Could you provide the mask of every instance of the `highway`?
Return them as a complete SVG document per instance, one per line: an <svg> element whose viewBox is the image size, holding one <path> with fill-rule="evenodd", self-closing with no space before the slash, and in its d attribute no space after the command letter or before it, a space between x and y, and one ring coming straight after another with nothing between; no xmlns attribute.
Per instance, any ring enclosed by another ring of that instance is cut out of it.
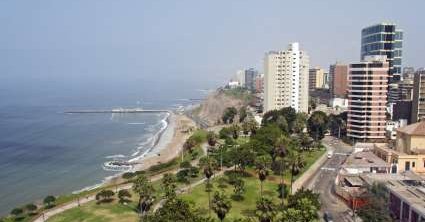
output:
<svg viewBox="0 0 425 222"><path fill-rule="evenodd" d="M322 205L321 212L321 217L325 212L329 212L333 216L333 221L337 222L352 221L351 217L349 214L350 210L346 204L334 194L333 189L334 182L336 178L338 170L347 157L347 153L348 154L352 152L352 147L345 144L333 137L327 137L322 140L322 143L327 146L328 150L333 150L334 152L333 156L326 161L316 175L311 178L310 180L305 183L305 186L320 194L320 200Z"/></svg>

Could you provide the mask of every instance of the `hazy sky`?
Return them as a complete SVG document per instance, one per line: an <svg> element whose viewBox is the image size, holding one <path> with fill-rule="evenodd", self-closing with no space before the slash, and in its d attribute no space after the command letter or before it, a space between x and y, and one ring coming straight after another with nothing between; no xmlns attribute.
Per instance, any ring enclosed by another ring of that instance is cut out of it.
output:
<svg viewBox="0 0 425 222"><path fill-rule="evenodd" d="M383 21L394 21L405 31L403 65L424 66L425 39L425 1L359 0L354 1L330 0L293 1L279 0L274 1L260 0L216 0L212 1L190 0L66 0L29 0L25 1L9 0L0 0L0 88L14 88L19 83L30 89L58 86L71 87L81 85L103 84L104 87L134 85L141 81L157 84L164 81L180 84L198 83L201 88L224 82L238 69L251 66L262 69L262 57L266 51L285 48L289 42L298 41L310 56L312 65L320 65L328 69L329 64L337 60L347 62L360 60L360 31L363 27Z"/></svg>

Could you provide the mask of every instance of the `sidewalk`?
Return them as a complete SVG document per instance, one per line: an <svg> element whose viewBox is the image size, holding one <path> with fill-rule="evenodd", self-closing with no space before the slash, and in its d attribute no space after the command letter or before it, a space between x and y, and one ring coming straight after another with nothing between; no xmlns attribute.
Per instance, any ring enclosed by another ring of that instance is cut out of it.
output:
<svg viewBox="0 0 425 222"><path fill-rule="evenodd" d="M296 180L294 182L292 186L292 194L293 194L300 189L306 185L305 183L315 175L320 169L323 166L327 159L327 152L333 149L327 145L325 144L323 144L325 147L326 148L326 152L313 164Z"/></svg>

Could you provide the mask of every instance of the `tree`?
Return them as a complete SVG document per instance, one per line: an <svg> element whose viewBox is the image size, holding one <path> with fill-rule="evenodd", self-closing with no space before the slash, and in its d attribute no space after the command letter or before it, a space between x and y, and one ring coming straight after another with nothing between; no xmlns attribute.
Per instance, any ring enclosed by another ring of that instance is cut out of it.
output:
<svg viewBox="0 0 425 222"><path fill-rule="evenodd" d="M234 182L233 181L234 191L233 189L234 193L233 199L237 200L241 200L243 199L243 195L245 191L245 184L244 180L240 178L236 178Z"/></svg>
<svg viewBox="0 0 425 222"><path fill-rule="evenodd" d="M177 188L176 182L176 178L173 174L167 173L163 175L162 182L162 186L164 190L164 195L166 199L172 199L176 197L176 186Z"/></svg>
<svg viewBox="0 0 425 222"><path fill-rule="evenodd" d="M131 194L128 190L124 189L125 190L120 190L118 193L119 202L122 203L124 203L129 202L128 198L131 198L132 195Z"/></svg>
<svg viewBox="0 0 425 222"><path fill-rule="evenodd" d="M122 176L123 179L127 179L128 180L134 178L136 175L136 173L132 172L125 172Z"/></svg>
<svg viewBox="0 0 425 222"><path fill-rule="evenodd" d="M284 196L285 198L284 191L284 169L285 171L284 164L285 166L284 159L287 154L287 147L286 138L282 137L276 142L275 149L275 153L281 160L281 167L280 165L281 173L280 171L281 177L281 182L280 180L281 187L281 191L282 207L284 204Z"/></svg>
<svg viewBox="0 0 425 222"><path fill-rule="evenodd" d="M340 138L341 136L345 136L346 135L347 123L347 112L344 112L337 115L330 114L329 117L329 126L330 132L331 134Z"/></svg>
<svg viewBox="0 0 425 222"><path fill-rule="evenodd" d="M147 222L168 222L172 221L179 222L207 222L208 220L196 214L189 204L185 201L178 198L170 199L165 202L163 206L158 209L154 214L145 218Z"/></svg>
<svg viewBox="0 0 425 222"><path fill-rule="evenodd" d="M105 201L111 200L115 193L113 191L109 190L101 190L100 192L96 194L96 200L100 201L98 202Z"/></svg>
<svg viewBox="0 0 425 222"><path fill-rule="evenodd" d="M138 208L141 215L142 217L146 211L147 212L148 212L153 203L154 199L155 199L154 195L155 189L154 189L152 184L151 183L145 175L139 175L134 182L133 187L133 191L137 194L139 195Z"/></svg>
<svg viewBox="0 0 425 222"><path fill-rule="evenodd" d="M255 214L259 221L260 222L272 222L274 218L276 215L276 208L272 201L270 199L261 197L256 204L256 209Z"/></svg>
<svg viewBox="0 0 425 222"><path fill-rule="evenodd" d="M308 134L304 133L299 133L297 139L301 149L304 150L309 150L313 145L313 140Z"/></svg>
<svg viewBox="0 0 425 222"><path fill-rule="evenodd" d="M263 183L266 178L267 178L268 174L268 167L270 163L270 158L267 156L259 156L256 160L256 169L260 183L260 195L262 198L263 192Z"/></svg>
<svg viewBox="0 0 425 222"><path fill-rule="evenodd" d="M23 213L23 209L21 208L14 208L11 212L11 216L12 214L15 218L15 219L20 217Z"/></svg>
<svg viewBox="0 0 425 222"><path fill-rule="evenodd" d="M223 221L226 215L230 210L232 206L231 203L231 202L227 196L223 193L216 192L214 195L212 202L212 208L213 210L217 215L221 222L222 221Z"/></svg>
<svg viewBox="0 0 425 222"><path fill-rule="evenodd" d="M207 156L208 157L205 157L201 158L199 162L201 167L207 180L206 179L207 185L206 183L208 196L209 210L209 214L211 214L211 201L210 192L211 190L209 189L210 185L210 179L213 175L217 164L216 163L215 159L213 159Z"/></svg>
<svg viewBox="0 0 425 222"><path fill-rule="evenodd" d="M292 130L292 132L297 133L301 133L305 129L307 125L307 121L308 117L307 114L303 113L296 113L296 115L295 119L293 123Z"/></svg>
<svg viewBox="0 0 425 222"><path fill-rule="evenodd" d="M247 111L246 107L241 107L239 110L239 121L240 123L244 122L244 121L247 116Z"/></svg>
<svg viewBox="0 0 425 222"><path fill-rule="evenodd" d="M235 115L236 117L237 111L235 107L227 107L224 111L222 117L222 119L223 123L227 124L229 123L233 123L234 119Z"/></svg>
<svg viewBox="0 0 425 222"><path fill-rule="evenodd" d="M194 152L193 151L193 149L197 144L197 142L191 137L189 137L185 142L183 146L184 150L186 150L190 153Z"/></svg>
<svg viewBox="0 0 425 222"><path fill-rule="evenodd" d="M319 193L314 193L313 191L309 189L305 189L302 187L301 189L297 190L298 191L294 194L289 196L288 201L288 207L294 207L292 208L301 207L303 206L299 206L299 204L298 200L305 198L306 198L311 201L311 205L312 203L316 208L320 209Z"/></svg>
<svg viewBox="0 0 425 222"><path fill-rule="evenodd" d="M236 124L233 124L230 129L231 129L232 133L232 135L233 139L234 139L236 140L239 136L240 127Z"/></svg>
<svg viewBox="0 0 425 222"><path fill-rule="evenodd" d="M304 167L305 165L305 161L303 157L299 152L295 151L293 151L290 158L291 170L291 191L292 193L292 187L294 180L294 176L298 175Z"/></svg>
<svg viewBox="0 0 425 222"><path fill-rule="evenodd" d="M247 136L250 132L250 123L246 121L244 123L243 121L241 128L242 126L242 131L245 136Z"/></svg>
<svg viewBox="0 0 425 222"><path fill-rule="evenodd" d="M246 167L249 165L254 163L255 159L255 154L253 151L252 147L252 143L248 143L240 145L240 146L233 147L229 152L230 159L231 159L234 165L236 171L236 167L238 167L240 171L244 172Z"/></svg>
<svg viewBox="0 0 425 222"><path fill-rule="evenodd" d="M320 111L315 111L310 117L308 120L308 128L310 136L316 140L317 141L323 139L326 131L328 128L328 118L324 112Z"/></svg>
<svg viewBox="0 0 425 222"><path fill-rule="evenodd" d="M276 121L277 126L284 132L287 133L289 133L289 126L287 121L285 117L283 116L278 116L277 120Z"/></svg>
<svg viewBox="0 0 425 222"><path fill-rule="evenodd" d="M217 141L217 136L213 131L209 131L207 134L207 141L210 146L214 147L216 145Z"/></svg>
<svg viewBox="0 0 425 222"><path fill-rule="evenodd" d="M369 187L367 193L363 198L367 201L365 205L359 208L358 215L364 220L362 221L381 222L387 221L389 222L393 221L390 216L388 200L389 196L384 185L380 183L376 183Z"/></svg>
<svg viewBox="0 0 425 222"><path fill-rule="evenodd" d="M317 212L319 209L313 203L312 205L312 201L307 198L302 198L298 200L297 201L297 205L294 207L289 207L287 208L283 211L281 221L285 222L288 221L311 222L318 221L318 216Z"/></svg>
<svg viewBox="0 0 425 222"><path fill-rule="evenodd" d="M49 208L53 207L56 200L57 199L53 196L48 196L44 198L43 203L47 206L45 207Z"/></svg>
<svg viewBox="0 0 425 222"><path fill-rule="evenodd" d="M30 213L28 214L33 215L36 210L38 209L36 205L32 203L28 204L25 206L25 209Z"/></svg>

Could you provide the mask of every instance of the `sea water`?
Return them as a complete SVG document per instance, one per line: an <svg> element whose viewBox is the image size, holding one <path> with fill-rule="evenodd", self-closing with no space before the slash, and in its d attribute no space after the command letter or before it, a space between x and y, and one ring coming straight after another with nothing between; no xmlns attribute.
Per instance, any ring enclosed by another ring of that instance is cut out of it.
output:
<svg viewBox="0 0 425 222"><path fill-rule="evenodd" d="M111 109L124 106L115 106L102 104L78 107L68 105L60 102L49 105L26 104L26 105L7 104L0 101L0 215L5 215L14 207L23 205L43 198L48 195L59 195L96 187L106 179L121 172L104 169L103 163L114 160L126 160L139 159L142 155L155 151L154 146L162 132L166 130L168 113L100 113L68 114L64 112L79 109ZM173 99L168 101L154 102L135 102L127 108L133 107L172 109L179 105L189 105L193 103L188 100ZM113 101L109 104L119 104Z"/></svg>

